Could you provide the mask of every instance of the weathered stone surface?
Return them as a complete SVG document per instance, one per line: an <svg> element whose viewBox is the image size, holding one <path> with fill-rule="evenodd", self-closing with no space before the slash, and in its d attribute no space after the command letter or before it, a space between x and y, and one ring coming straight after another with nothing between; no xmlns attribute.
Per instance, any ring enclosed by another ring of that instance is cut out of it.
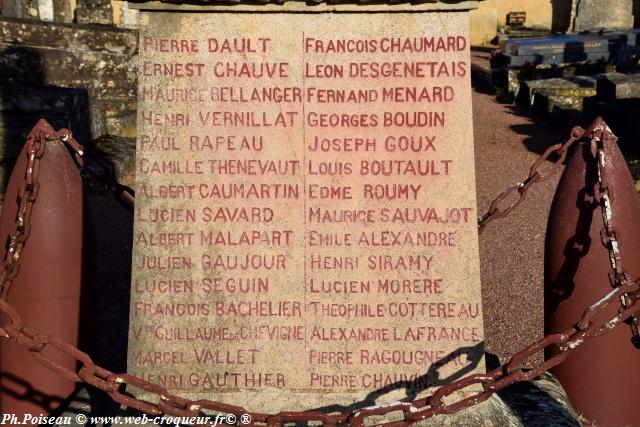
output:
<svg viewBox="0 0 640 427"><path fill-rule="evenodd" d="M477 7L477 4L485 0L419 0L415 1L397 0L382 2L375 0L358 0L354 1L348 0L312 0L308 1L302 0L260 0L256 1L238 0L202 0L186 1L182 0L168 1L163 0L157 1L134 0L130 2L132 6L137 6L145 9L149 4L160 3L172 3L178 5L183 5L192 4L200 6L213 5L218 5L231 6L235 4L249 4L255 7L265 6L270 4L281 5L287 3L295 5L301 4L314 5L326 4L331 5L338 5L353 4L366 5L372 3L386 3L390 5L401 6L405 3L409 3L426 7L439 8L443 8L447 10L467 10L471 7Z"/></svg>
<svg viewBox="0 0 640 427"><path fill-rule="evenodd" d="M170 1L161 0L157 1L142 1L129 2L131 7L143 10L206 10L213 11L217 10L224 11L254 11L258 9L262 11L289 11L310 12L309 6L313 6L313 12L340 11L365 12L370 11L437 11L470 10L477 8L479 3L485 0L447 0L389 1L364 0L348 1L337 0L333 1L315 0L308 2L301 0L280 0L273 1L269 0L257 1L235 0L226 1L222 0Z"/></svg>
<svg viewBox="0 0 640 427"><path fill-rule="evenodd" d="M71 8L71 2L68 0L53 0L52 3L54 11L53 21L61 23L69 23L73 22L74 14Z"/></svg>
<svg viewBox="0 0 640 427"><path fill-rule="evenodd" d="M510 68L506 67L498 68L494 68L494 73L498 76L495 81L500 81L510 94L514 94L516 99L528 101L528 91L524 90L524 82L532 80L541 80L555 78L580 77L615 72L615 65L602 63L575 63L573 64L565 64L558 66L541 65L530 69L526 68Z"/></svg>
<svg viewBox="0 0 640 427"><path fill-rule="evenodd" d="M4 45L45 46L52 49L63 49L106 54L123 55L131 58L137 50L137 32L113 28L78 25L69 25L45 23L7 18L0 18L0 40Z"/></svg>
<svg viewBox="0 0 640 427"><path fill-rule="evenodd" d="M64 91L68 88L74 97L83 96L85 104L81 111L82 121L90 131L85 133L85 128L77 128L77 119L64 123L64 127L72 125L72 130L82 136L84 144L107 131L107 121L111 122L110 129L117 129L114 121L136 109L136 68L137 32L103 27L70 25L3 18L0 22L0 101L3 110L49 118L60 113L51 108L54 104L65 103L62 108L70 108L66 99L70 96ZM55 96L61 97L54 101Z"/></svg>
<svg viewBox="0 0 640 427"><path fill-rule="evenodd" d="M101 157L108 161L107 163L113 168L111 171L103 170L100 171L100 176L113 176L118 182L122 182L135 176L135 160L136 142L135 138L119 137L110 135L106 135L94 141L94 149Z"/></svg>
<svg viewBox="0 0 640 427"><path fill-rule="evenodd" d="M543 90L550 95L562 96L581 97L593 96L596 92L596 84L600 75L592 76L576 76L564 78L556 78L536 80L529 80L524 83L528 90L529 98L532 99L536 92Z"/></svg>
<svg viewBox="0 0 640 427"><path fill-rule="evenodd" d="M573 111L577 117L583 108L583 96L558 95L552 90L540 89L531 97L531 110L533 114L552 114L561 111L565 112L569 111Z"/></svg>
<svg viewBox="0 0 640 427"><path fill-rule="evenodd" d="M113 12L111 2L110 0L80 0L77 2L76 13L76 19L79 24L95 24L108 25L113 23Z"/></svg>
<svg viewBox="0 0 640 427"><path fill-rule="evenodd" d="M494 427L531 427L536 426L579 427L583 426L578 416L569 402L563 389L554 377L550 374L545 373L531 382L518 383L491 397L488 401L451 415L438 416L416 424L417 426L432 427L452 426L459 427L475 427L479 426ZM75 416L79 413L87 415L96 414L94 402L95 398L83 388L78 391L63 411L61 416L70 418L71 424L75 426ZM119 410L110 414L123 417L136 415L136 412ZM154 425L151 422L145 425Z"/></svg>
<svg viewBox="0 0 640 427"><path fill-rule="evenodd" d="M27 22L10 19L1 19L0 24L0 80L26 81L57 86L89 89L95 96L130 98L135 98L136 71L134 58L137 47L137 36L135 32L110 28L88 27L36 22Z"/></svg>
<svg viewBox="0 0 640 427"><path fill-rule="evenodd" d="M2 5L2 15L26 19L38 19L38 0L4 0L0 5Z"/></svg>
<svg viewBox="0 0 640 427"><path fill-rule="evenodd" d="M532 114L537 115L555 114L560 120L567 120L567 124L575 122L583 108L583 99L586 97L594 96L596 92L595 86L597 81L598 75L593 76L576 76L564 78L556 78L524 81L523 85L525 86L525 91L521 91L518 101L521 103L530 105Z"/></svg>
<svg viewBox="0 0 640 427"><path fill-rule="evenodd" d="M528 427L537 426L578 427L582 425L577 414L569 402L566 394L557 380L551 374L545 373L533 381L518 383L493 396L486 402L452 415L434 417L421 425L432 427L446 426L467 427L475 427L479 425L497 427Z"/></svg>
<svg viewBox="0 0 640 427"><path fill-rule="evenodd" d="M188 397L218 399L267 411L293 409L352 410L419 392L483 368L482 334L471 119L470 67L467 13L309 14L177 14L146 12L141 15L141 65L136 190L137 197L129 347L129 372L160 382ZM155 355L167 350L167 333L193 336L200 329L229 331L215 348L209 340L171 339L172 358L155 361ZM153 288L158 281L192 281L189 290L172 295ZM191 232L193 242L155 244L157 236ZM286 98L278 100L262 93L272 87L291 88ZM167 187L195 189L192 196L166 197ZM207 71L170 70L172 65L183 61ZM428 350L412 334L430 333ZM242 218L243 208L256 213L264 218ZM173 306L190 312L178 317L170 314ZM403 42L391 49L390 33ZM247 293L239 291L240 278L249 286ZM166 40L184 40L168 50ZM169 219L164 212L193 217ZM417 88L416 100L404 90ZM178 271L170 259L184 264ZM187 89L191 95L174 100ZM286 34L271 31L286 26ZM386 283L401 285L386 291ZM414 303L413 293L424 294Z"/></svg>
<svg viewBox="0 0 640 427"><path fill-rule="evenodd" d="M220 4L227 5L230 3L251 3L258 6L273 3L273 4L294 3L321 4L321 3L334 4L340 4L355 3L360 4L375 3L379 3L379 1L373 0L359 0L355 1L345 0L312 0L308 1L300 0L259 0L254 2L243 0L196 0L192 1L177 0L170 3L181 4L192 3L201 5L214 4ZM461 4L465 6L470 3L477 3L485 0L418 0L411 3L418 4L444 4L451 8L450 10L452 10ZM388 1L387 3L396 5L408 2L403 0ZM131 2L134 3L152 3L147 1L142 0Z"/></svg>
<svg viewBox="0 0 640 427"><path fill-rule="evenodd" d="M597 82L597 96L605 101L612 101L618 99L640 99L640 74L608 73L610 74L603 75Z"/></svg>
<svg viewBox="0 0 640 427"><path fill-rule="evenodd" d="M588 30L613 29L626 29L633 28L634 24L634 16L636 15L633 11L637 2L633 0L552 0L553 8L553 14L552 29L557 32L578 32Z"/></svg>
<svg viewBox="0 0 640 427"><path fill-rule="evenodd" d="M81 143L90 144L91 140L109 132L124 136L133 136L130 114L136 109L136 72L137 32L104 28L39 22L6 18L0 18L0 162L4 171L0 179L4 180L10 172L28 133L40 118L45 118L56 128L70 128Z"/></svg>
<svg viewBox="0 0 640 427"><path fill-rule="evenodd" d="M130 7L128 2L113 2L111 7L114 7L114 11L115 15L116 25L122 28L137 29L139 25L139 11Z"/></svg>
<svg viewBox="0 0 640 427"><path fill-rule="evenodd" d="M634 22L632 10L633 6L633 0L573 0L573 5L572 21L574 24L572 30L578 32L587 30L612 29L626 29L633 28Z"/></svg>
<svg viewBox="0 0 640 427"><path fill-rule="evenodd" d="M110 135L115 135L123 137L134 138L137 136L137 112L134 110L130 110L116 115L111 115L106 117L106 133Z"/></svg>

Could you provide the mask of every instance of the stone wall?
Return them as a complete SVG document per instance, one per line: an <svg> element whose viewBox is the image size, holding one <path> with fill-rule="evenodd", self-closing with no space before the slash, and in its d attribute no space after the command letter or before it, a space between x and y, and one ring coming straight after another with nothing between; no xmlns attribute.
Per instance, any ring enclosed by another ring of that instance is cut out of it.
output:
<svg viewBox="0 0 640 427"><path fill-rule="evenodd" d="M138 10L131 9L126 1L118 0L5 0L0 2L2 17L9 17L66 23L112 25L116 27L134 29L138 27Z"/></svg>
<svg viewBox="0 0 640 427"><path fill-rule="evenodd" d="M0 167L9 170L23 143L26 134L41 117L47 118L55 127L70 127L81 143L86 144L105 134L135 137L137 31L118 29L108 26L66 24L7 18L0 18Z"/></svg>

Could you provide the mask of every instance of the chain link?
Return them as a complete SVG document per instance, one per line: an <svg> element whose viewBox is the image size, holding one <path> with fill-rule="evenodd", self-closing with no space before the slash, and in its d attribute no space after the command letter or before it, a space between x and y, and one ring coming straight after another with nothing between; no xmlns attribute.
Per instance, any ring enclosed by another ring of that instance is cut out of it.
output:
<svg viewBox="0 0 640 427"><path fill-rule="evenodd" d="M75 152L81 165L82 148L65 129L55 133L48 124L40 122L29 137L28 148L29 158L23 189L20 193L20 206L16 220L16 231L11 237L11 242L15 242L5 262L5 272L2 278L3 295L0 299L0 325L4 336L27 348L39 363L74 382L83 382L104 391L116 402L149 414L165 414L175 416L196 416L206 411L237 415L250 414L253 425L277 426L292 422L318 422L328 426L362 426L370 424L372 417L376 417L376 425L393 427L408 425L440 414L451 414L487 400L495 393L516 382L531 380L562 362L587 339L605 334L629 319L637 326L636 314L640 311L640 279L632 281L622 268L616 231L610 202L611 194L606 175L604 141L614 138L608 128L574 129L566 143L552 146L534 163L526 180L507 189L494 200L486 214L479 218L479 230L483 229L488 222L506 215L524 199L530 186L547 178L558 170L565 159L569 149L576 141L588 138L595 146L595 154L599 167L599 198L605 223L603 242L610 251L614 287L604 297L587 308L574 326L564 332L547 336L517 353L505 364L489 372L470 375L438 389L433 393L410 402L397 402L365 408L349 414L328 414L316 412L282 412L275 414L253 413L242 407L206 400L188 400L172 394L165 388L128 374L116 374L96 365L89 355L56 337L42 334L24 324L20 315L6 300L6 290L17 273L20 262L20 253L28 236L31 212L38 195L37 171L48 139L57 138L67 143ZM524 366L531 357L549 348L555 349L554 356L528 370ZM78 370L71 370L61 365L48 355L53 350L77 361ZM131 390L125 391L126 384L156 396L155 402L141 400L131 396ZM597 322L593 321L606 311L609 305L623 303L616 314ZM554 153L558 153L558 159L546 173L539 172L541 165ZM380 422L377 418L392 413L402 413L402 420ZM499 206L515 190L519 197L505 208ZM463 398L459 391L472 388ZM445 402L446 398L460 399L453 402Z"/></svg>
<svg viewBox="0 0 640 427"><path fill-rule="evenodd" d="M487 224L496 219L499 219L511 213L526 197L528 190L535 184L546 180L557 172L565 161L568 151L576 141L582 138L585 132L581 127L574 127L571 132L570 136L566 142L553 145L547 148L543 154L534 162L530 169L528 177L522 182L511 185L493 200L489 208L485 214L478 218L478 232L482 233ZM559 155L554 163L544 173L540 170L553 154ZM516 199L512 201L504 207L502 206L507 198L513 195L514 191Z"/></svg>
<svg viewBox="0 0 640 427"><path fill-rule="evenodd" d="M609 184L607 162L608 158L605 152L605 144L615 144L618 140L604 122L600 121L595 123L588 133L591 137L591 151L595 153L595 160L597 164L598 178L598 185L596 189L595 199L600 203L604 226L600 233L602 245L608 249L611 267L610 280L613 287L618 287L623 283L630 280L628 272L623 268L620 251L620 246L618 233L614 225L612 206L613 194ZM634 314L629 318L632 334L632 341L636 347L640 347L640 319ZM622 307L629 307L632 303L632 296L625 293L620 296Z"/></svg>

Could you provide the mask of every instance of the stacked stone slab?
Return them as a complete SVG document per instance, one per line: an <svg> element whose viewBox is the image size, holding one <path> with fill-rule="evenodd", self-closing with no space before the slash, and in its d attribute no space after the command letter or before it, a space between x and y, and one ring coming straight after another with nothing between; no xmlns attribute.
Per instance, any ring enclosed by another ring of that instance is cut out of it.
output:
<svg viewBox="0 0 640 427"><path fill-rule="evenodd" d="M516 99L520 104L529 106L531 114L549 116L559 123L568 126L576 124L582 125L593 120L598 116L603 116L621 138L621 143L625 151L629 153L639 153L638 145L632 142L637 134L636 118L640 111L640 73L622 73L613 72L584 76L578 76L528 80L514 86Z"/></svg>
<svg viewBox="0 0 640 427"><path fill-rule="evenodd" d="M531 80L524 82L520 87L520 91L517 95L517 99L522 103L530 106L531 115L550 115L567 126L579 123L583 106L583 98L595 96L597 80L600 75L594 76L577 76L562 78Z"/></svg>
<svg viewBox="0 0 640 427"><path fill-rule="evenodd" d="M609 73L597 81L597 94L600 99L604 101L612 101L626 99L636 99L640 98L640 74L634 73L630 74L616 73Z"/></svg>
<svg viewBox="0 0 640 427"><path fill-rule="evenodd" d="M584 118L588 120L597 116L602 116L620 138L620 144L626 155L640 155L640 145L637 141L637 136L640 132L640 126L637 119L640 114L640 74L634 73L629 74L621 73L608 73L597 80L597 96L585 99Z"/></svg>
<svg viewBox="0 0 640 427"><path fill-rule="evenodd" d="M534 65L551 64L555 65L574 62L587 61L608 60L610 56L608 40L595 36L583 36L575 34L571 35L548 37L539 37L507 40L501 47L505 55L509 56L509 65L513 67L520 67L527 64Z"/></svg>
<svg viewBox="0 0 640 427"><path fill-rule="evenodd" d="M521 95L521 86L525 81L599 74L612 72L618 70L632 70L637 67L637 58L640 51L640 30L630 30L585 34L570 34L559 36L538 37L506 40L501 45L499 54L492 58L492 72L495 84L506 89L517 98Z"/></svg>
<svg viewBox="0 0 640 427"><path fill-rule="evenodd" d="M506 60L507 65L514 67L548 65L558 65L591 61L617 62L621 51L626 47L638 45L639 30L626 30L609 32L580 34L576 33L559 36L533 37L508 39L501 43L500 49Z"/></svg>
<svg viewBox="0 0 640 427"><path fill-rule="evenodd" d="M123 28L137 28L137 11L130 9L126 1L99 0L4 0L0 5L0 16L50 22L108 25Z"/></svg>
<svg viewBox="0 0 640 427"><path fill-rule="evenodd" d="M135 57L137 50L137 32L104 27L58 24L6 19L0 20L0 78L4 81L28 81L35 83L34 72L39 75L40 84L69 88L77 88L86 90L90 98L102 105L107 117L114 110L126 111L134 106L136 94L136 78Z"/></svg>

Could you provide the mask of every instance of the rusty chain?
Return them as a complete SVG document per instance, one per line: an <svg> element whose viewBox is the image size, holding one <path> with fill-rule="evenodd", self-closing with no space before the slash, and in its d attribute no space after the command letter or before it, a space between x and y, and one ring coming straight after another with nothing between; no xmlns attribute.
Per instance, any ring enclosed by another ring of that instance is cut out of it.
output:
<svg viewBox="0 0 640 427"><path fill-rule="evenodd" d="M618 238L618 232L614 225L612 206L613 194L609 185L608 172L606 167L607 159L604 146L608 143L613 145L618 140L602 120L596 122L590 131L591 141L591 151L597 163L598 185L595 190L595 200L600 204L604 227L600 232L602 245L608 249L611 267L609 277L612 287L618 287L625 282L631 281L627 271L623 269ZM640 319L634 314L629 318L632 334L632 341L636 347L640 347ZM626 294L620 296L622 307L629 307L632 303L633 296Z"/></svg>
<svg viewBox="0 0 640 427"><path fill-rule="evenodd" d="M528 177L523 181L510 186L493 200L485 214L478 218L478 232L482 233L487 224L496 219L499 219L511 213L526 197L528 191L533 185L546 180L557 172L566 159L568 151L576 141L583 137L585 131L579 127L574 127L571 132L569 137L566 142L553 145L547 148L543 154L534 162L530 169ZM557 154L559 158L544 172L540 171L541 167L553 154ZM500 206L511 196L517 192L516 199L510 202L504 207Z"/></svg>
<svg viewBox="0 0 640 427"><path fill-rule="evenodd" d="M318 422L328 426L364 426L370 417L377 417L393 413L402 413L402 420L377 422L376 426L403 426L438 415L453 413L487 400L495 393L516 382L531 380L562 362L587 339L605 334L629 319L634 327L638 326L635 316L640 310L640 279L632 281L622 268L614 218L611 208L611 190L608 186L605 164L604 141L615 138L607 128L573 129L566 143L553 145L534 163L526 180L509 187L494 200L486 214L479 218L480 231L492 220L505 216L524 200L530 186L547 178L558 170L571 146L578 140L589 141L599 166L599 184L597 199L601 206L604 220L603 243L609 249L612 267L612 289L602 298L586 309L576 324L564 332L547 336L517 353L505 364L489 372L470 375L438 389L433 393L410 402L399 402L369 407L347 414L328 414L316 412L282 412L275 414L253 413L242 407L205 400L189 400L173 395L166 389L128 374L117 374L96 365L88 354L54 336L43 334L25 325L20 315L6 300L5 296L19 269L21 250L29 236L30 214L38 194L38 167L48 140L57 139L69 144L81 165L82 148L67 130L56 132L42 120L28 137L28 162L24 184L20 191L20 206L16 220L16 230L10 237L10 247L1 281L3 295L0 299L0 326L4 336L27 348L39 363L73 382L83 382L105 392L115 401L128 407L154 415L163 414L184 417L196 417L204 411L211 411L239 416L249 414L253 425L277 426L290 422ZM557 350L554 356L530 369L523 367L531 357L546 349ZM61 353L75 360L81 368L71 370L59 364L46 351ZM125 391L125 384L157 396L157 402L138 400ZM609 306L621 302L622 306L616 314L600 321L595 321ZM545 174L539 171L542 164L555 152L559 158ZM518 198L504 208L499 207L508 196L517 191ZM461 399L460 391L474 387ZM445 402L446 397L460 399L453 402Z"/></svg>

